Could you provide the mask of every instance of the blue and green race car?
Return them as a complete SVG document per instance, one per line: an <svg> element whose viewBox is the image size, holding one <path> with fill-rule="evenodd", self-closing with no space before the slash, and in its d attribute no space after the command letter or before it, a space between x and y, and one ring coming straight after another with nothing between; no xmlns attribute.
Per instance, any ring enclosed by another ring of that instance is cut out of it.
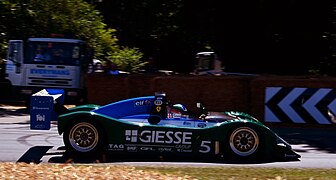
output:
<svg viewBox="0 0 336 180"><path fill-rule="evenodd" d="M82 157L103 154L114 154L116 158L121 154L128 155L145 156L147 155L191 157L195 159L200 158L211 158L227 160L232 159L239 161L254 159L271 159L288 160L302 157L292 149L291 145L262 123L250 115L242 112L233 111L217 112L218 113L209 112L202 104L198 103L199 113L191 112L181 104L175 104L168 101L165 93L155 93L155 95L126 99L101 106L92 104L78 106L71 108L53 108L57 113L57 123L58 133L62 135L66 151L70 154Z"/></svg>

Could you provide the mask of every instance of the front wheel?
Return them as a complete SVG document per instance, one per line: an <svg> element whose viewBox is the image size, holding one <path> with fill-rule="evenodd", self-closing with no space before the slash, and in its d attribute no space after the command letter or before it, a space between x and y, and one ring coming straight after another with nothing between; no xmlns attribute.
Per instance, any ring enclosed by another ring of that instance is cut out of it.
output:
<svg viewBox="0 0 336 180"><path fill-rule="evenodd" d="M64 134L63 137L64 143L67 150L68 151L72 154L83 155L97 155L97 153L102 151L104 146L104 139L102 131L101 133L101 128L95 123L84 121L86 122L81 122L73 123L67 130Z"/></svg>
<svg viewBox="0 0 336 180"><path fill-rule="evenodd" d="M229 148L234 157L236 157L240 159L248 159L253 157L257 157L260 152L261 146L261 142L260 137L256 130L250 127L246 126L242 127L240 127L233 129L229 135Z"/></svg>

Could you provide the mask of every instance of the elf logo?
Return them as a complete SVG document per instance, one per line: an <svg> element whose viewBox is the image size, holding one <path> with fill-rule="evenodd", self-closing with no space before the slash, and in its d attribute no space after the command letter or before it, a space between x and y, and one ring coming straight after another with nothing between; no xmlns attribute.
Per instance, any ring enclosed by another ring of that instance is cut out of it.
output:
<svg viewBox="0 0 336 180"><path fill-rule="evenodd" d="M134 104L135 106L139 106L150 105L150 100L138 100L140 101L135 101Z"/></svg>

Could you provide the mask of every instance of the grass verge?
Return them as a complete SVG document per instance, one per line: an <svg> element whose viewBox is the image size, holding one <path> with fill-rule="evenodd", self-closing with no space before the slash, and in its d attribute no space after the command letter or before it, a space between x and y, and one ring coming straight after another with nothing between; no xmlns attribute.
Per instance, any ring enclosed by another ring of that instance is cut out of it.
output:
<svg viewBox="0 0 336 180"><path fill-rule="evenodd" d="M249 180L247 179L256 180L262 179L269 180L326 180L332 180L336 179L336 168L330 169L316 169L304 168L300 169L286 168L267 168L235 167L170 167L164 166L162 167L136 167L136 169L140 169L146 171L155 171L159 172L164 175L172 174L181 177L186 176L201 180Z"/></svg>
<svg viewBox="0 0 336 180"><path fill-rule="evenodd" d="M0 163L0 179L66 179L80 179L84 180L89 179L104 179L118 180L122 179L133 180L131 179L142 180L146 179L153 180L193 180L197 179L202 180L249 180L259 180L263 179L268 180L330 180L336 179L336 168L330 169L312 169L304 168L300 169L286 168L270 168L234 167L191 167L169 166L136 166L136 167L124 165L96 164L54 164L50 163L46 164L20 163Z"/></svg>

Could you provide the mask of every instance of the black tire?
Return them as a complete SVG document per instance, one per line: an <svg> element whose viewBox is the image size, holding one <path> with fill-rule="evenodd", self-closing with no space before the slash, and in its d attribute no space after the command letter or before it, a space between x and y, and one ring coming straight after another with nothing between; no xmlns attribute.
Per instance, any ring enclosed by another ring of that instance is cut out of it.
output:
<svg viewBox="0 0 336 180"><path fill-rule="evenodd" d="M263 141L261 136L257 129L252 127L253 126L243 126L239 127L236 127L232 129L228 135L227 144L227 148L231 155L232 159L245 160L250 160L260 158L260 155L263 148Z"/></svg>
<svg viewBox="0 0 336 180"><path fill-rule="evenodd" d="M65 146L66 150L70 155L79 156L98 156L106 151L107 143L106 145L105 138L105 133L103 133L102 128L96 123L90 121L84 120L86 121L77 121L71 124L64 133L63 135L63 139Z"/></svg>

